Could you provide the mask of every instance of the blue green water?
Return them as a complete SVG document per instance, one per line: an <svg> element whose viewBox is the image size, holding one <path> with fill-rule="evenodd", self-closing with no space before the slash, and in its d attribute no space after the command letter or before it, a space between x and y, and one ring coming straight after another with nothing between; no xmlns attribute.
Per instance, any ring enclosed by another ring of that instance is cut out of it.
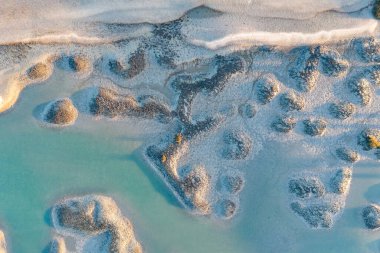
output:
<svg viewBox="0 0 380 253"><path fill-rule="evenodd" d="M307 169L312 158L305 157L296 146L282 145L271 143L245 168L247 182L241 197L241 210L232 221L216 221L211 219L192 216L185 212L157 175L144 162L140 157L141 141L129 138L128 132L114 130L112 121L88 129L75 126L62 129L43 128L33 116L33 111L36 106L57 97L57 85L49 86L43 85L26 89L14 109L0 116L0 225L4 229L11 252L20 253L41 252L51 238L53 229L49 225L47 212L54 202L67 195L77 195L89 193L103 194L113 197L126 215L134 224L137 236L147 253L248 253L295 252L378 252L380 233L369 233L363 228L360 211L368 201L380 201L379 174L376 170L377 164L364 162L354 167L354 176L350 194L347 201L347 207L342 217L331 230L311 230L289 210L287 193L283 186L291 172ZM89 121L89 125L96 125L100 121ZM59 95L66 95L63 88ZM321 159L315 159L316 165Z"/></svg>

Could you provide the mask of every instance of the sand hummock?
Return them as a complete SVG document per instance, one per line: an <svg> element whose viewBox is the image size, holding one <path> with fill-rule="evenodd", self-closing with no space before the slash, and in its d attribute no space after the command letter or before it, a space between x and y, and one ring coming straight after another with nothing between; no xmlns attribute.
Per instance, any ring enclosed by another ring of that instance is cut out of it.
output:
<svg viewBox="0 0 380 253"><path fill-rule="evenodd" d="M352 116L354 113L356 109L354 104L347 102L337 102L339 103L334 103L330 105L329 110L330 114L334 117L338 119L346 119Z"/></svg>
<svg viewBox="0 0 380 253"><path fill-rule="evenodd" d="M141 253L142 249L140 243L136 240L131 222L123 216L120 210L114 200L108 197L100 195L84 195L86 196L67 198L62 200L53 206L51 216L52 216L53 226L58 234L65 236L69 235L80 241L97 238L97 240L105 240L101 235L108 234L105 241L97 243L108 250L105 252L116 252ZM79 249L79 251L86 250L85 252L101 252L96 248Z"/></svg>
<svg viewBox="0 0 380 253"><path fill-rule="evenodd" d="M319 178L311 177L309 178L303 178L291 179L289 182L289 192L294 194L298 197L301 198L320 197L324 195L326 190L323 184L320 180Z"/></svg>
<svg viewBox="0 0 380 253"><path fill-rule="evenodd" d="M346 194L348 191L351 183L352 175L352 170L347 168L342 168L344 169L340 169L336 172L335 176L332 177L330 181L330 186L333 192L339 194Z"/></svg>
<svg viewBox="0 0 380 253"><path fill-rule="evenodd" d="M44 111L42 116L43 120L49 123L57 125L68 125L73 124L76 120L78 116L78 112L76 108L72 102L71 99L67 98L63 98L52 102L48 104L47 105Z"/></svg>
<svg viewBox="0 0 380 253"><path fill-rule="evenodd" d="M27 70L27 76L32 80L45 78L49 75L50 69L50 68L47 64L43 63L38 63L36 64Z"/></svg>
<svg viewBox="0 0 380 253"><path fill-rule="evenodd" d="M320 48L320 63L323 75L334 77L339 77L344 75L348 70L350 65L348 61L342 57L338 51L329 48L324 46Z"/></svg>
<svg viewBox="0 0 380 253"><path fill-rule="evenodd" d="M365 226L369 229L376 229L380 228L380 206L376 204L371 204L363 209L362 214Z"/></svg>
<svg viewBox="0 0 380 253"><path fill-rule="evenodd" d="M303 47L297 48L293 50L295 54L297 54L296 60L292 64L289 70L289 76L295 80L297 84L297 87L300 91L307 92L311 91L315 87L319 74L318 66L320 59L320 47L307 47Z"/></svg>
<svg viewBox="0 0 380 253"><path fill-rule="evenodd" d="M336 149L336 154L338 158L344 161L352 163L357 162L360 158L360 156L358 152L354 150L345 147L341 147L341 148Z"/></svg>
<svg viewBox="0 0 380 253"><path fill-rule="evenodd" d="M373 149L379 149L380 147L380 130L376 129L365 129L359 134L358 139L358 145L362 146L363 150L367 150L366 151Z"/></svg>
<svg viewBox="0 0 380 253"><path fill-rule="evenodd" d="M84 73L91 69L91 63L89 59L83 55L76 55L69 57L68 62L69 65L72 70L76 72L83 73Z"/></svg>
<svg viewBox="0 0 380 253"><path fill-rule="evenodd" d="M310 227L318 229L325 228L331 228L336 220L339 218L344 210L346 200L350 187L352 175L352 169L348 168L338 168L340 169L329 170L317 173L307 172L301 173L290 179L288 185L290 197L290 209L304 220Z"/></svg>
<svg viewBox="0 0 380 253"><path fill-rule="evenodd" d="M308 119L303 121L304 126L304 130L305 134L312 136L319 136L323 135L327 127L327 122L323 119Z"/></svg>
<svg viewBox="0 0 380 253"><path fill-rule="evenodd" d="M292 91L285 93L280 96L280 106L286 111L300 111L304 109L305 105L305 101L304 97L297 93L293 91Z"/></svg>
<svg viewBox="0 0 380 253"><path fill-rule="evenodd" d="M360 104L364 106L369 105L372 100L374 95L371 86L370 82L367 79L363 78L356 78L348 82L348 86L352 93L357 97L360 102Z"/></svg>
<svg viewBox="0 0 380 253"><path fill-rule="evenodd" d="M287 133L293 130L296 125L296 120L294 117L288 116L277 116L275 120L272 122L271 127L276 131L282 133Z"/></svg>
<svg viewBox="0 0 380 253"><path fill-rule="evenodd" d="M248 156L252 149L252 141L250 136L246 133L241 131L235 130L231 130L224 133L224 141L226 145L225 149L223 151L223 156L227 159L237 160L244 159Z"/></svg>
<svg viewBox="0 0 380 253"><path fill-rule="evenodd" d="M262 104L266 104L270 102L280 91L280 83L277 79L273 74L266 74L258 79L255 83L254 85L256 86L257 92L257 97L258 101Z"/></svg>

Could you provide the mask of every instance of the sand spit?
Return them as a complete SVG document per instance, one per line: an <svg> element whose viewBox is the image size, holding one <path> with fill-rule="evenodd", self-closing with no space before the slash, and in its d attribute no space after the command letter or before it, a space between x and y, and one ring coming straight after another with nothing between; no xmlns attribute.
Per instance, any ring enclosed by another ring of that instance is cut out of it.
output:
<svg viewBox="0 0 380 253"><path fill-rule="evenodd" d="M46 56L40 57L41 60L28 68L28 69L22 71L26 72L19 72L7 75L5 80L3 80L4 84L2 84L0 96L0 113L4 112L12 107L17 101L22 90L27 86L31 84L36 83L42 82L48 79L51 75L53 71L53 66L54 56Z"/></svg>
<svg viewBox="0 0 380 253"><path fill-rule="evenodd" d="M204 215L211 214L219 214L226 218L232 217L235 212L237 205L233 202L233 210L230 208L228 212L224 211L220 212L218 205L214 203L215 195L214 185L216 181L203 165L193 167L186 175L181 176L179 172L179 163L185 161L186 156L189 151L189 146L201 136L204 137L209 135L223 124L225 117L218 115L194 122L191 116L192 104L197 95L202 92L215 96L223 91L226 86L228 81L236 74L241 73L243 68L243 62L238 57L232 56L221 56L217 55L211 62L211 66L215 67L213 74L206 77L200 77L194 78L190 75L180 75L174 78L171 82L171 86L178 95L176 114L180 123L180 127L170 139L158 145L148 147L146 151L146 156L151 163L163 177L167 183L174 190L180 201L184 205L195 213ZM250 140L247 135L242 141L239 134L228 139L228 143L236 147L236 151L232 146L229 153L236 159L243 159L250 152L251 142L247 143L246 140Z"/></svg>
<svg viewBox="0 0 380 253"><path fill-rule="evenodd" d="M72 99L66 98L62 98L64 99L59 99L55 101L48 103L45 108L43 113L42 118L45 122L52 124L66 126L64 125L69 125L73 124L76 120L78 116L78 112L71 100Z"/></svg>
<svg viewBox="0 0 380 253"><path fill-rule="evenodd" d="M77 252L118 252L141 253L142 249L140 243L136 240L131 222L123 216L116 203L111 198L99 195L84 195L86 196L68 198L64 199L53 206L51 215L54 227L57 233L64 237L69 236L75 238L76 242L75 244ZM53 245L57 245L58 250L64 250L64 246L63 241L59 240Z"/></svg>

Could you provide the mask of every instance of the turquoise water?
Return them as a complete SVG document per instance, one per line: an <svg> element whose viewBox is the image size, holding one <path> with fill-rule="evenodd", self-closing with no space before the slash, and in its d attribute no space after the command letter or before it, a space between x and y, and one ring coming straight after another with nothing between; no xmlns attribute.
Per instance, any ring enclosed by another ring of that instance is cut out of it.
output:
<svg viewBox="0 0 380 253"><path fill-rule="evenodd" d="M77 195L89 193L98 193L113 197L126 215L134 224L138 238L148 253L221 253L322 252L379 252L380 232L369 233L363 227L359 211L370 201L380 201L379 173L376 171L377 163L362 162L354 167L354 176L350 194L347 200L347 207L342 217L331 230L311 230L288 209L288 197L285 185L288 177L294 171L307 169L311 160L318 164L321 159L304 156L300 147L275 143L269 143L245 169L247 182L241 197L241 210L232 221L217 221L205 218L192 216L184 211L157 175L144 162L140 157L140 149L143 143L137 139L132 139L129 134L113 127L113 122L89 121L91 127L85 128L76 125L65 129L55 129L43 127L33 118L33 111L36 106L57 97L66 95L67 87L59 90L57 84L50 86L44 85L26 89L23 93L20 100L12 110L0 117L0 224L5 231L11 252L20 253L41 252L51 238L53 229L49 225L47 212L54 202L67 195Z"/></svg>
<svg viewBox="0 0 380 253"><path fill-rule="evenodd" d="M137 235L147 252L234 252L237 246L228 233L228 224L221 224L198 217L193 217L183 211L174 197L153 171L145 165L139 157L139 148L142 143L135 140L128 140L127 135L112 134L112 123L108 126L109 134L102 129L88 133L74 126L64 129L43 128L33 117L33 111L36 106L53 98L50 93L55 87L41 85L25 90L15 108L0 117L0 223L5 231L11 252L41 252L50 240L53 229L49 226L46 213L54 202L67 195L75 195L89 193L98 193L114 197L120 207L135 225Z"/></svg>

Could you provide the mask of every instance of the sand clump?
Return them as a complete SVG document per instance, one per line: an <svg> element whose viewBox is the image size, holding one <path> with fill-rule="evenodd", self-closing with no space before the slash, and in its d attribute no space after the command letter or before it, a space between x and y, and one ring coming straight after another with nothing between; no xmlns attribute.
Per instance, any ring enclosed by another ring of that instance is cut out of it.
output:
<svg viewBox="0 0 380 253"><path fill-rule="evenodd" d="M352 163L357 162L360 158L360 157L359 153L351 149L343 147L336 149L336 156L340 159L344 161Z"/></svg>
<svg viewBox="0 0 380 253"><path fill-rule="evenodd" d="M332 49L330 49L326 47L321 47L320 52L320 57L321 55L320 62L323 75L324 74L327 76L338 77L344 75L348 70L349 66L349 62L345 59L336 51Z"/></svg>
<svg viewBox="0 0 380 253"><path fill-rule="evenodd" d="M376 129L365 129L359 134L358 139L358 145L362 146L363 150L367 150L366 151L374 149L379 149L380 147L380 130Z"/></svg>
<svg viewBox="0 0 380 253"><path fill-rule="evenodd" d="M280 105L284 111L300 111L304 109L305 105L305 100L302 96L298 94L293 91L290 92L286 93L285 93L281 95L280 100Z"/></svg>
<svg viewBox="0 0 380 253"><path fill-rule="evenodd" d="M181 186L187 198L191 199L195 207L203 213L209 213L210 206L208 198L209 193L210 189L210 177L207 172L205 168L201 166L198 166L191 171L181 182Z"/></svg>
<svg viewBox="0 0 380 253"><path fill-rule="evenodd" d="M330 182L330 186L333 192L337 194L346 194L348 191L351 183L352 175L352 170L347 168L342 168L344 169L339 169L336 173L331 179Z"/></svg>
<svg viewBox="0 0 380 253"><path fill-rule="evenodd" d="M239 104L238 110L239 114L242 118L249 119L253 118L256 114L256 109L252 102L247 102L240 105Z"/></svg>
<svg viewBox="0 0 380 253"><path fill-rule="evenodd" d="M248 156L252 149L252 141L250 136L244 132L235 130L231 130L233 131L229 131L225 132L224 137L224 141L227 145L224 151L223 152L225 158L228 159L237 160L244 159Z"/></svg>
<svg viewBox="0 0 380 253"><path fill-rule="evenodd" d="M362 214L365 226L369 229L376 229L380 228L380 206L376 204L371 204L363 209Z"/></svg>
<svg viewBox="0 0 380 253"><path fill-rule="evenodd" d="M76 72L83 73L84 73L90 70L91 68L91 64L90 60L86 57L82 55L75 55L70 57L69 56L68 62L71 69Z"/></svg>
<svg viewBox="0 0 380 253"><path fill-rule="evenodd" d="M298 197L301 198L320 197L324 195L326 190L323 184L319 179L314 177L309 177L311 178L303 178L291 179L289 182L289 192L294 194Z"/></svg>
<svg viewBox="0 0 380 253"><path fill-rule="evenodd" d="M296 124L296 120L294 117L286 116L279 116L272 122L271 127L276 131L282 133L287 133L293 130Z"/></svg>
<svg viewBox="0 0 380 253"><path fill-rule="evenodd" d="M46 78L50 73L51 72L50 68L47 64L43 63L38 63L34 65L27 70L27 76L31 79L33 80Z"/></svg>
<svg viewBox="0 0 380 253"><path fill-rule="evenodd" d="M368 105L372 101L373 95L373 93L370 82L367 79L363 78L358 78L360 79L356 79L349 81L348 86L352 93L359 99L360 103L364 106Z"/></svg>
<svg viewBox="0 0 380 253"><path fill-rule="evenodd" d="M295 80L297 84L297 88L301 91L306 92L311 91L315 87L319 74L318 66L320 59L320 52L319 54L320 47L300 47L293 51L298 55L296 59L291 65L289 72L289 76Z"/></svg>
<svg viewBox="0 0 380 253"><path fill-rule="evenodd" d="M326 130L327 126L327 122L325 120L321 119L316 119L314 120L308 119L303 121L304 126L304 130L305 134L312 136L319 136L323 135Z"/></svg>
<svg viewBox="0 0 380 253"><path fill-rule="evenodd" d="M257 97L258 101L262 104L266 104L270 102L280 91L280 83L277 79L273 74L266 74L258 79L255 83L255 84L257 91Z"/></svg>
<svg viewBox="0 0 380 253"><path fill-rule="evenodd" d="M238 175L223 175L220 179L220 183L222 190L229 193L230 194L236 194L240 192L243 188L244 184L244 180L242 176Z"/></svg>
<svg viewBox="0 0 380 253"><path fill-rule="evenodd" d="M76 108L73 104L70 98L64 98L52 102L47 105L43 116L43 120L49 123L59 125L66 125L73 124L76 120L78 116L78 112Z"/></svg>
<svg viewBox="0 0 380 253"><path fill-rule="evenodd" d="M329 111L331 115L335 118L340 119L346 119L352 116L355 112L355 105L351 103L347 102L337 102L339 103L334 103L329 107Z"/></svg>
<svg viewBox="0 0 380 253"><path fill-rule="evenodd" d="M331 228L333 224L333 217L341 210L342 206L338 203L330 205L331 204L314 204L307 206L304 205L299 202L292 202L291 205L291 209L296 213L302 217L311 227L316 228Z"/></svg>
<svg viewBox="0 0 380 253"><path fill-rule="evenodd" d="M217 203L217 212L219 216L225 219L228 219L232 217L235 213L237 209L237 207L236 203L231 200L227 199L223 199Z"/></svg>
<svg viewBox="0 0 380 253"><path fill-rule="evenodd" d="M141 253L142 249L140 243L136 240L131 222L121 214L120 210L111 198L99 195L84 195L86 196L69 198L63 200L54 205L52 209L52 213L53 225L57 232L65 235L68 233L80 240L79 237L83 235L86 236L103 238L100 235L108 232L109 238L104 242L100 242L107 248L107 252L118 252ZM96 252L101 249L86 249L92 252Z"/></svg>
<svg viewBox="0 0 380 253"><path fill-rule="evenodd" d="M120 60L114 59L109 59L108 64L109 70L113 73L126 79L130 79L138 75L143 72L143 71L146 67L146 58L145 53L142 49L138 49L137 51L132 54L128 61L127 65L123 64Z"/></svg>
<svg viewBox="0 0 380 253"><path fill-rule="evenodd" d="M361 58L366 62L380 62L380 45L377 40L373 37L369 37L365 38L361 38L356 40L355 45L356 46L356 50Z"/></svg>

